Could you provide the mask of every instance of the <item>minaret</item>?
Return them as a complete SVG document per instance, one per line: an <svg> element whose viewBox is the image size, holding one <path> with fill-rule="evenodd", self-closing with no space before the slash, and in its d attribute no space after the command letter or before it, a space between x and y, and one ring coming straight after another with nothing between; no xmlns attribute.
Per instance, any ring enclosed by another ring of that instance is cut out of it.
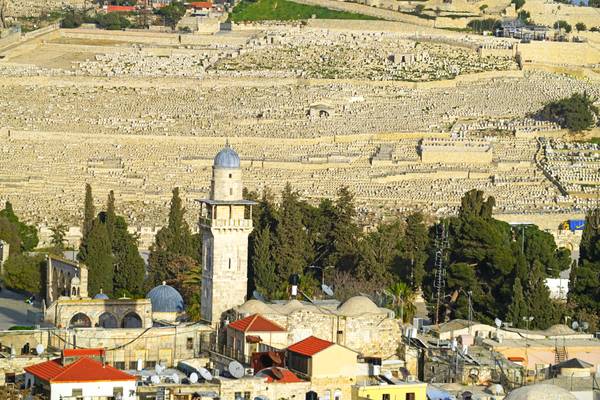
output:
<svg viewBox="0 0 600 400"><path fill-rule="evenodd" d="M242 198L243 185L240 159L237 153L228 144L214 157L210 194L209 199L200 200L202 206L199 224L202 234L202 250L203 264L201 306L202 319L216 325L221 321L222 313L245 302L247 289L248 237L252 230L252 206L256 203Z"/></svg>

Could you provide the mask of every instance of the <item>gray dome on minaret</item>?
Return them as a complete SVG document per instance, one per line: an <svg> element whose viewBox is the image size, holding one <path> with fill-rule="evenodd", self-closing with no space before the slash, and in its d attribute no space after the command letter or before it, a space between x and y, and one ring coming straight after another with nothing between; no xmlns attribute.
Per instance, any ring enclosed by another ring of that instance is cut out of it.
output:
<svg viewBox="0 0 600 400"><path fill-rule="evenodd" d="M240 160L239 156L236 151L231 148L228 142L225 147L215 155L213 166L219 168L240 168Z"/></svg>

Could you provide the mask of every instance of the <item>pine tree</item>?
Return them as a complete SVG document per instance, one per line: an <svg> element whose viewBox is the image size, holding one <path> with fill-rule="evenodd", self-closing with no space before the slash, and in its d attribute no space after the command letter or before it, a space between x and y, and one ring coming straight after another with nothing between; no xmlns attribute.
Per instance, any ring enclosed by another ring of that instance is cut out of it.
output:
<svg viewBox="0 0 600 400"><path fill-rule="evenodd" d="M52 248L53 253L62 256L65 249L65 237L67 229L67 226L63 224L59 224L51 228L50 228L52 233L51 238L51 242L53 249Z"/></svg>
<svg viewBox="0 0 600 400"><path fill-rule="evenodd" d="M267 226L257 232L253 245L253 254L251 264L253 267L255 285L258 291L268 298L274 298L277 291L281 286L275 270L275 264L271 256L271 232Z"/></svg>
<svg viewBox="0 0 600 400"><path fill-rule="evenodd" d="M331 231L328 239L332 245L331 252L327 260L327 265L332 265L344 270L353 270L358 262L357 245L360 238L361 231L355 220L356 216L356 211L354 201L354 196L348 188L345 186L340 188L337 194L338 197L334 205L331 226Z"/></svg>
<svg viewBox="0 0 600 400"><path fill-rule="evenodd" d="M92 296L100 292L100 288L105 293L109 295L113 293L113 261L111 245L106 227L99 219L95 219L85 244L84 243L86 258L85 263L88 269L88 291Z"/></svg>
<svg viewBox="0 0 600 400"><path fill-rule="evenodd" d="M18 233L20 241L20 249L15 249L15 251L19 250L26 251L32 251L38 245L39 241L37 232L37 228L33 225L28 225L20 221L14 211L12 204L8 201L6 201L4 210L0 210L0 217L6 219L14 226Z"/></svg>
<svg viewBox="0 0 600 400"><path fill-rule="evenodd" d="M513 294L512 301L508 308L507 319L512 322L514 328L521 328L523 325L523 317L527 317L527 304L525 300L521 281L517 276L513 285Z"/></svg>

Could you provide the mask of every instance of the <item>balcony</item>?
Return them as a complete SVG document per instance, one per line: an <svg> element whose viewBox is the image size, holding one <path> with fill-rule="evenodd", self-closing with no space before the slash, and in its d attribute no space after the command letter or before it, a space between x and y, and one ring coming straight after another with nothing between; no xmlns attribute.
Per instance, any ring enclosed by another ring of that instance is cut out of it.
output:
<svg viewBox="0 0 600 400"><path fill-rule="evenodd" d="M204 217L200 217L200 225L207 226L213 228L240 228L245 229L252 228L252 219L212 219Z"/></svg>

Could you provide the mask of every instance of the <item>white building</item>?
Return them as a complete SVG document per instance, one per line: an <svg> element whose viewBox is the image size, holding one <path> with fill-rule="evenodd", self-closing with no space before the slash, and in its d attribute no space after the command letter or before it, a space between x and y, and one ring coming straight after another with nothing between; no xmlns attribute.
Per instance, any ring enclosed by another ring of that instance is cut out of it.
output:
<svg viewBox="0 0 600 400"><path fill-rule="evenodd" d="M100 349L81 350L64 350L61 358L48 361L25 368L25 381L26 387L33 387L36 394L41 394L49 400L64 400L68 399L87 400L107 400L111 399L120 400L136 400L136 378L128 374L100 361L105 353Z"/></svg>

